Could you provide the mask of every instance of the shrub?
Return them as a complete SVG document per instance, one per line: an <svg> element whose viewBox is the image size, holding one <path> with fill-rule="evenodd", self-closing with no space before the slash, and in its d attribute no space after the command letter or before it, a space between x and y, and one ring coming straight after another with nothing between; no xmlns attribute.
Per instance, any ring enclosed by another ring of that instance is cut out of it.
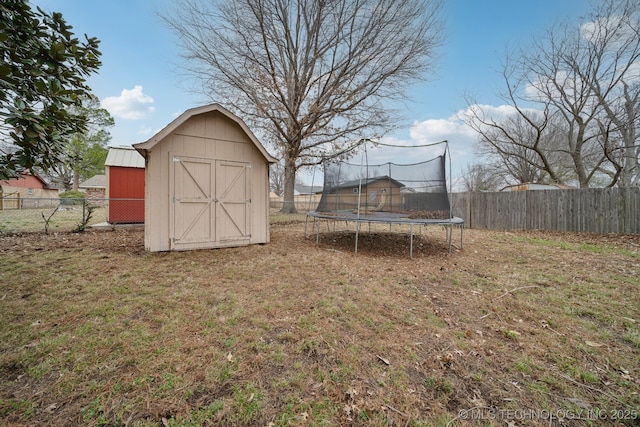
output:
<svg viewBox="0 0 640 427"><path fill-rule="evenodd" d="M83 205L85 197L85 193L78 191L70 190L59 194L59 198L61 199L60 204L63 205Z"/></svg>

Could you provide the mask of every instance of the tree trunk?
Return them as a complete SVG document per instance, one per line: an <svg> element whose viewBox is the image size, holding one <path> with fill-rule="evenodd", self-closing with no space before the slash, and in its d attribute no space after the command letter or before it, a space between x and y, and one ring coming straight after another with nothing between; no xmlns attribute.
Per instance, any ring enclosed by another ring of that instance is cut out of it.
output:
<svg viewBox="0 0 640 427"><path fill-rule="evenodd" d="M284 176L284 184L283 205L280 213L293 214L297 213L297 210L295 206L295 200L294 196L295 192L295 184L296 174L295 157L290 157L287 152L285 159Z"/></svg>
<svg viewBox="0 0 640 427"><path fill-rule="evenodd" d="M74 171L73 173L72 190L77 191L79 187L79 176L78 171Z"/></svg>

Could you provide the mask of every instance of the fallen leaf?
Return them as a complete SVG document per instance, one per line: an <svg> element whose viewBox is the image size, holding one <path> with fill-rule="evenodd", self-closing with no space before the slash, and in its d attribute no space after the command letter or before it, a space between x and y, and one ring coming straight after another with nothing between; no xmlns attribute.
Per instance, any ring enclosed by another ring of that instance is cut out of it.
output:
<svg viewBox="0 0 640 427"><path fill-rule="evenodd" d="M387 365L391 365L390 364L389 360L386 359L378 355L377 358L385 364Z"/></svg>

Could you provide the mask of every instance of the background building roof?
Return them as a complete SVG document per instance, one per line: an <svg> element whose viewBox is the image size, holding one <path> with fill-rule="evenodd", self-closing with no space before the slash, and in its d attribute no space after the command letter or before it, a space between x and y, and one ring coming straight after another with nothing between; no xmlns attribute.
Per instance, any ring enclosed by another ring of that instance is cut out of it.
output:
<svg viewBox="0 0 640 427"><path fill-rule="evenodd" d="M106 176L103 174L98 174L86 180L79 185L79 188L106 188Z"/></svg>

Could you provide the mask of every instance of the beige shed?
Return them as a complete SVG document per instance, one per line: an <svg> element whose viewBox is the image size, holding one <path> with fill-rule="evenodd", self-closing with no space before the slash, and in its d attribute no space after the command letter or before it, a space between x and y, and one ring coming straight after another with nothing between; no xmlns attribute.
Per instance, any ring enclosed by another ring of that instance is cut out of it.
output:
<svg viewBox="0 0 640 427"><path fill-rule="evenodd" d="M145 248L150 251L184 250L238 246L269 242L269 164L277 161L266 150L242 120L218 104L211 104L186 111L158 133L145 142L133 145L145 159Z"/></svg>

